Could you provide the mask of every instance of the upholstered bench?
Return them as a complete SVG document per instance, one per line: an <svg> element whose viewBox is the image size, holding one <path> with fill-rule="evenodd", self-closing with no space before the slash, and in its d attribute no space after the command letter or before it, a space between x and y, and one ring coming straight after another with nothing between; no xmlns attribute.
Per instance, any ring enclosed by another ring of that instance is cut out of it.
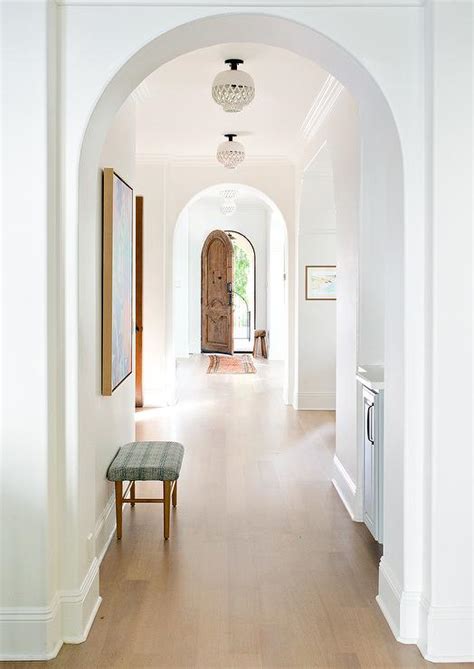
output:
<svg viewBox="0 0 474 669"><path fill-rule="evenodd" d="M107 479L115 482L115 491L117 539L121 539L122 533L122 509L123 503L129 503L132 507L137 503L164 503L164 538L169 539L170 513L170 503L177 507L177 485L184 453L184 448L181 444L174 442L149 442L133 442L121 447L109 467L107 473ZM140 498L135 496L135 481L163 481L163 498ZM124 494L123 489L123 481L129 482ZM126 496L130 490L130 497Z"/></svg>

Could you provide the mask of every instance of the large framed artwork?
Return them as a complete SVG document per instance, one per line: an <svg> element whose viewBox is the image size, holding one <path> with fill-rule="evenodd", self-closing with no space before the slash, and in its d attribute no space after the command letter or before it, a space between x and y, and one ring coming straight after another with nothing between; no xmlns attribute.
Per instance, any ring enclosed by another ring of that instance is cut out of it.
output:
<svg viewBox="0 0 474 669"><path fill-rule="evenodd" d="M336 266L332 265L319 265L317 266L306 266L305 295L306 300L336 300Z"/></svg>
<svg viewBox="0 0 474 669"><path fill-rule="evenodd" d="M133 189L114 172L113 168L105 168L103 172L103 289L102 312L102 395L110 396L114 391L132 372L133 284Z"/></svg>

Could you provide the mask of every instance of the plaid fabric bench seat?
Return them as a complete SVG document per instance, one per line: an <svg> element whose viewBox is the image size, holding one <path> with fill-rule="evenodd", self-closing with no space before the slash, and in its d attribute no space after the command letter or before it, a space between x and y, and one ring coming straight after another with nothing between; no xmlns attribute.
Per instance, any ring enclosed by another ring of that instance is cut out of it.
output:
<svg viewBox="0 0 474 669"><path fill-rule="evenodd" d="M170 506L177 507L177 482L180 473L184 452L184 448L180 443L148 441L149 442L133 442L121 447L109 467L107 473L107 479L115 482L115 492L117 531L117 539L121 539L122 533L122 508L124 503L129 503L133 507L138 503L164 503L164 538L169 539L170 513ZM135 481L163 481L163 498L138 498L135 493ZM123 481L130 482L123 493ZM130 490L130 497L126 496Z"/></svg>

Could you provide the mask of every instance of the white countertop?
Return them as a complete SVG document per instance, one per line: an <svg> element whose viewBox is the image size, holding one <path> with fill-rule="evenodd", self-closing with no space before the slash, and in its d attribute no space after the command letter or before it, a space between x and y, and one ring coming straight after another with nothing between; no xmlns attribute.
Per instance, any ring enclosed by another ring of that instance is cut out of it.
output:
<svg viewBox="0 0 474 669"><path fill-rule="evenodd" d="M357 368L356 379L364 385L374 391L379 391L384 389L384 367L381 365L362 365Z"/></svg>

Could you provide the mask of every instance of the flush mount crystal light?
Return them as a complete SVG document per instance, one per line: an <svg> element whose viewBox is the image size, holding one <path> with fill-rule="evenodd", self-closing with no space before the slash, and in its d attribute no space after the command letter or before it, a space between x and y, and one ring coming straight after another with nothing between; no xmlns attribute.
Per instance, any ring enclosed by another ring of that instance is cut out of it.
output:
<svg viewBox="0 0 474 669"><path fill-rule="evenodd" d="M220 72L215 78L212 87L212 95L214 100L227 112L239 112L254 99L255 91L254 83L252 77L247 73L236 68L245 61L238 59L227 59L224 63L229 65L231 69Z"/></svg>
<svg viewBox="0 0 474 669"><path fill-rule="evenodd" d="M231 199L223 199L221 203L220 207L222 214L226 216L230 216L234 214L237 206L235 201Z"/></svg>
<svg viewBox="0 0 474 669"><path fill-rule="evenodd" d="M217 158L219 162L229 169L233 169L245 159L245 151L243 145L239 142L232 139L238 135L230 133L224 135L229 140L220 143L217 149Z"/></svg>
<svg viewBox="0 0 474 669"><path fill-rule="evenodd" d="M230 216L234 214L236 210L236 204L237 190L229 188L224 190L220 194L222 198L220 208L222 213L226 216Z"/></svg>
<svg viewBox="0 0 474 669"><path fill-rule="evenodd" d="M238 192L236 189L230 188L226 188L220 192L220 195L223 200L234 200L237 198Z"/></svg>

